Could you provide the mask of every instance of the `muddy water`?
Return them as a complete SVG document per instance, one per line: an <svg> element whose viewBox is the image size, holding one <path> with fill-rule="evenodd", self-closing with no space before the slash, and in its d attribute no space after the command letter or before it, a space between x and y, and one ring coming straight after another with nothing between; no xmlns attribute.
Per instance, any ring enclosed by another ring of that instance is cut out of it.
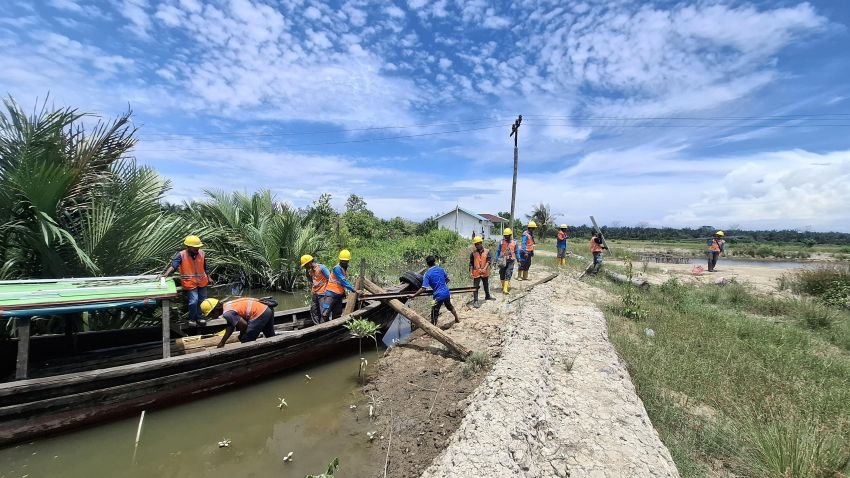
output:
<svg viewBox="0 0 850 478"><path fill-rule="evenodd" d="M323 472L334 457L340 457L340 472L345 476L368 476L383 467L383 463L367 463L369 442L365 433L378 430L370 424L368 401L357 386L358 356L350 355L329 362L300 369L286 375L175 407L147 412L139 447L133 463L135 437L139 421L136 417L0 450L0 477L50 477L79 478L119 476L132 478L153 476L179 478L211 477L302 477L308 474ZM373 347L367 357L371 367L378 360ZM218 442L226 438L233 441L229 448L219 448ZM282 458L293 451L293 463L283 463ZM289 406L278 409L279 397L284 397Z"/></svg>

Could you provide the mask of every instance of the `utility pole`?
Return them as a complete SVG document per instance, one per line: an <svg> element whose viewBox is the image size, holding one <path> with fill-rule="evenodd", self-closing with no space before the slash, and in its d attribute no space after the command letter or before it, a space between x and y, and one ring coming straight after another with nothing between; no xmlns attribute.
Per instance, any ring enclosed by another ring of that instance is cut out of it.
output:
<svg viewBox="0 0 850 478"><path fill-rule="evenodd" d="M515 207L516 189L518 169L518 138L519 130L522 120L522 115L519 115L517 119L512 126L511 132L509 136L514 138L514 151L513 174L512 193L510 213L510 227L513 228L515 219Z"/></svg>

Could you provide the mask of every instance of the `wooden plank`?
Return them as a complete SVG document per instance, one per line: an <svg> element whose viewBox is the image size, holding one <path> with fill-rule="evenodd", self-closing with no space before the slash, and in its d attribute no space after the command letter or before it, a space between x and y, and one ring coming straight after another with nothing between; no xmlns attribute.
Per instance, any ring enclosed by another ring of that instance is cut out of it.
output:
<svg viewBox="0 0 850 478"><path fill-rule="evenodd" d="M170 301L166 299L162 301L162 358L166 359L171 356L171 342L170 337L171 333L170 326Z"/></svg>
<svg viewBox="0 0 850 478"><path fill-rule="evenodd" d="M28 375L29 346L30 342L30 324L31 320L29 317L17 318L18 339L18 345L16 371L15 377L17 380L26 379Z"/></svg>
<svg viewBox="0 0 850 478"><path fill-rule="evenodd" d="M427 334L445 346L464 360L471 354L471 351L461 344L457 342L437 327L433 325L426 319L411 309L404 306L404 304L397 299L391 299L383 301L394 310L408 319L419 327ZM364 285L366 289L375 294L379 294L387 292L383 288L364 278Z"/></svg>

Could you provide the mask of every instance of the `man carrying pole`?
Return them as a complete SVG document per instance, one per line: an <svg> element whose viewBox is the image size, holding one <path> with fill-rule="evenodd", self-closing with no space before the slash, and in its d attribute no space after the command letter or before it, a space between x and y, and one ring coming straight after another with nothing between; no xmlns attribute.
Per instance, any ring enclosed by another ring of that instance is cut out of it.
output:
<svg viewBox="0 0 850 478"><path fill-rule="evenodd" d="M483 241L481 237L475 237L473 240L474 249L471 253L469 263L470 276L473 280L473 285L475 288L473 295L473 307L480 308L479 298L479 286L483 283L485 295L485 300L496 300L490 295L489 286L490 264L490 257L489 250L483 246Z"/></svg>
<svg viewBox="0 0 850 478"><path fill-rule="evenodd" d="M594 275L598 273L602 265L603 259L603 250L608 248L605 244L601 232L594 232L590 242L590 247L593 258L593 263L589 273Z"/></svg>
<svg viewBox="0 0 850 478"><path fill-rule="evenodd" d="M187 235L184 240L185 249L178 252L173 258L170 264L160 276L168 277L177 270L180 274L180 280L183 291L186 295L190 321L200 325L205 323L199 309L200 302L207 298L207 287L210 282L205 254L201 248L203 244L197 235Z"/></svg>
<svg viewBox="0 0 850 478"><path fill-rule="evenodd" d="M455 323L459 323L460 319L450 299L451 293L448 286L449 279L445 270L441 267L436 265L436 258L430 255L426 257L426 263L428 268L423 277L422 287L410 298L412 299L424 292L428 288L432 289L432 296L431 323L436 326L438 321L440 310L443 305L453 314Z"/></svg>
<svg viewBox="0 0 850 478"><path fill-rule="evenodd" d="M341 317L343 309L342 303L345 296L345 290L355 292L355 287L348 281L348 268L351 257L351 252L344 248L339 254L339 262L331 271L326 288L322 312L322 322Z"/></svg>

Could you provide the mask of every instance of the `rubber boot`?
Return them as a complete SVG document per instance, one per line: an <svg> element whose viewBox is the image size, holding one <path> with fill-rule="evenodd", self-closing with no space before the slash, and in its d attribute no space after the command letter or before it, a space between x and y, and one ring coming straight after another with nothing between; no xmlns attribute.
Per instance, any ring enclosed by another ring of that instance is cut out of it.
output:
<svg viewBox="0 0 850 478"><path fill-rule="evenodd" d="M475 290L473 294L473 307L476 308L480 308L480 304L478 298L478 290Z"/></svg>

